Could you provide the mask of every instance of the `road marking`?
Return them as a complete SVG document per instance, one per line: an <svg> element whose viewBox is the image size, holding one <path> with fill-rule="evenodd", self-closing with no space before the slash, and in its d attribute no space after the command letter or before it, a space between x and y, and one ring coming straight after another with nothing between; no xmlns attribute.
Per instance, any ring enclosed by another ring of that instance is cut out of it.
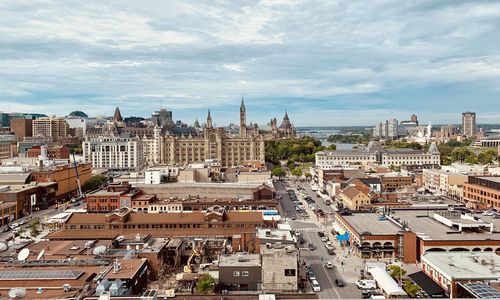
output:
<svg viewBox="0 0 500 300"><path fill-rule="evenodd" d="M317 228L295 228L292 230L297 231L319 231L319 228L315 227Z"/></svg>
<svg viewBox="0 0 500 300"><path fill-rule="evenodd" d="M323 263L322 266L331 284L334 291L338 298L338 299L342 299L339 294L336 288L335 287L335 282L333 281L332 280L329 274L328 270L324 265Z"/></svg>

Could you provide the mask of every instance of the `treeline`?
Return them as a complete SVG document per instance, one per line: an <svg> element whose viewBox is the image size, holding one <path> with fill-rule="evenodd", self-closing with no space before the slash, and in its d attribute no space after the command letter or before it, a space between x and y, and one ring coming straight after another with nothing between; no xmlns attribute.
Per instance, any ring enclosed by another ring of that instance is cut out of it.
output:
<svg viewBox="0 0 500 300"><path fill-rule="evenodd" d="M460 162L474 164L488 164L492 163L498 159L498 152L494 149L490 149L484 150L478 153L473 152L473 151L466 147L458 147L452 148L441 145L437 146L440 149L442 165L449 165L454 162Z"/></svg>
<svg viewBox="0 0 500 300"><path fill-rule="evenodd" d="M279 164L281 160L288 160L288 162L310 162L314 162L315 158L314 153L318 151L329 150L336 150L335 144L328 147L322 146L320 141L311 137L304 137L299 139L286 140L266 141L265 148L265 158L267 162L271 162L275 165Z"/></svg>
<svg viewBox="0 0 500 300"><path fill-rule="evenodd" d="M409 143L403 140L389 140L385 142L385 147L390 149L394 149L409 148L416 150L420 150L424 149L424 146L416 142L413 142ZM427 144L426 147L428 148Z"/></svg>
<svg viewBox="0 0 500 300"><path fill-rule="evenodd" d="M366 133L362 134L337 134L328 136L327 141L331 143L340 143L357 144L361 144L366 145L370 141L371 135Z"/></svg>

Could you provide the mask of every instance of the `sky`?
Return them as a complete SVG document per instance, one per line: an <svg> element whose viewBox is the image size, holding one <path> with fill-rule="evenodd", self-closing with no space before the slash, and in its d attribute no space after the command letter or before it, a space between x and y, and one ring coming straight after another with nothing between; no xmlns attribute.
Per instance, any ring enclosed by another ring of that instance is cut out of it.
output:
<svg viewBox="0 0 500 300"><path fill-rule="evenodd" d="M274 116L280 121L286 110L295 126L372 125L387 118L409 119L411 114L417 114L421 122L460 123L462 111L476 111L478 123L500 123L500 1L421 0L313 1L291 0L213 1L185 0L103 1L1 0L0 5L0 111L35 112L64 116L77 109L92 115L112 115L117 105L124 116L147 116L162 107L173 111L174 119L192 123L197 117L201 122L210 108L214 122L219 125L239 122L239 102L244 95L248 120L264 125Z"/></svg>

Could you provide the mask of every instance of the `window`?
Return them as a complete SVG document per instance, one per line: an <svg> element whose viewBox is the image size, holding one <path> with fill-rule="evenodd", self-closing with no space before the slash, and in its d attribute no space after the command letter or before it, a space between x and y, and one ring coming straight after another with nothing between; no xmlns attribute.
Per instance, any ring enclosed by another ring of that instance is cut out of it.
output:
<svg viewBox="0 0 500 300"><path fill-rule="evenodd" d="M296 276L295 273L296 275L296 270L294 269L285 269L285 276Z"/></svg>
<svg viewBox="0 0 500 300"><path fill-rule="evenodd" d="M239 277L240 276L240 272L238 271L233 271L233 277Z"/></svg>
<svg viewBox="0 0 500 300"><path fill-rule="evenodd" d="M242 273L242 276L247 277L249 276L249 271L242 271L241 275Z"/></svg>

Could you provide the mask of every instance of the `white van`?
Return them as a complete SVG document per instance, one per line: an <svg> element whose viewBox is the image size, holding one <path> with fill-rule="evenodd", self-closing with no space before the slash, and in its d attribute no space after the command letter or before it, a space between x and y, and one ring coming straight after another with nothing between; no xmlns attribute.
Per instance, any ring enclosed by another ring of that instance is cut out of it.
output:
<svg viewBox="0 0 500 300"><path fill-rule="evenodd" d="M355 282L357 283L356 284L359 289L368 290L374 289L376 288L376 284L375 280L359 280Z"/></svg>

